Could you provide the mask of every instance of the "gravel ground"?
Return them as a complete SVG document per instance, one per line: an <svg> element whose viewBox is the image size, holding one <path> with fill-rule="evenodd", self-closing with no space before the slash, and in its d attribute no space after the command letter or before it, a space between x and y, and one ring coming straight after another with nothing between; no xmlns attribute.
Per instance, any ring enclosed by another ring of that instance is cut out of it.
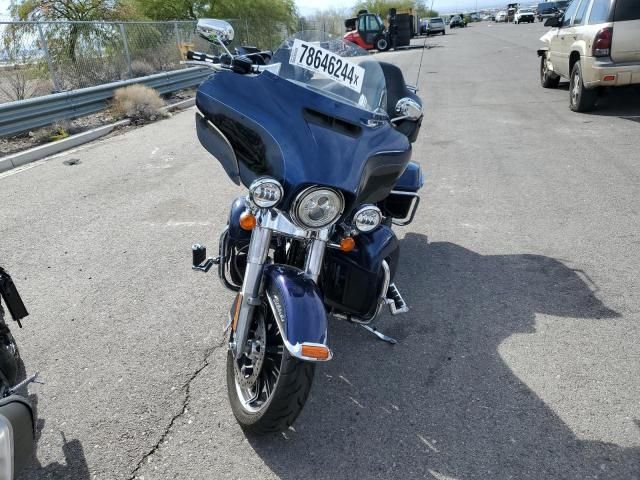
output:
<svg viewBox="0 0 640 480"><path fill-rule="evenodd" d="M640 302L639 169L640 105L631 91L617 92L604 101L603 109L589 116L569 112L567 88L544 90L538 85L537 40L545 30L539 23L522 26L482 24L426 40L436 48L426 51L419 84L427 115L413 157L423 165L427 181L415 223L398 231L403 252L397 282L412 310L403 317L382 316L377 327L400 341L394 347L379 341L363 330L335 320L329 326L335 360L318 368L310 399L294 428L282 435L264 438L247 437L233 420L225 394L222 325L232 297L213 276L194 273L190 268L190 244L199 240L214 249L230 203L240 192L196 141L192 110L0 176L0 260L13 274L32 315L15 333L29 371L40 371L45 384L31 388L39 403L41 437L37 462L21 479L218 479L257 478L482 480L491 479L640 479ZM402 66L410 84L416 79L420 50L379 55Z"/></svg>

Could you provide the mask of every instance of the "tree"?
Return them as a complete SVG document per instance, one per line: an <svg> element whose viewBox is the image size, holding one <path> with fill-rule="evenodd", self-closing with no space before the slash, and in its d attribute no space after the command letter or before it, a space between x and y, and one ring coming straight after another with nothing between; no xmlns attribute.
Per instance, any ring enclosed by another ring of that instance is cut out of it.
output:
<svg viewBox="0 0 640 480"><path fill-rule="evenodd" d="M398 10L413 8L415 8L417 2L414 0L361 0L354 8L354 14L361 10L365 9L369 12L378 14L384 18L387 16L389 9L394 8Z"/></svg>
<svg viewBox="0 0 640 480"><path fill-rule="evenodd" d="M294 0L132 0L134 5L141 14L150 19L157 20L196 20L200 18L253 19L262 19L268 22L275 21L285 23L290 26L294 26L297 16Z"/></svg>
<svg viewBox="0 0 640 480"><path fill-rule="evenodd" d="M137 13L131 5L121 0L25 0L12 3L10 10L11 16L19 20L29 20L33 21L46 20L87 21L98 20L118 20L135 18Z"/></svg>
<svg viewBox="0 0 640 480"><path fill-rule="evenodd" d="M370 12L379 14L382 18L386 18L389 9L394 8L398 10L403 10L412 9L419 18L433 17L438 16L438 12L427 7L424 0L361 0L354 8L354 14L363 9L365 9Z"/></svg>

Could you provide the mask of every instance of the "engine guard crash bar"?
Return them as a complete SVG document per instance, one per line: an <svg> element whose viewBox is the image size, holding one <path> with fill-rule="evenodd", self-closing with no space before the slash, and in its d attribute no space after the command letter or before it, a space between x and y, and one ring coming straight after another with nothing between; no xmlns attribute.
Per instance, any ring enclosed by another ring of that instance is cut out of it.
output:
<svg viewBox="0 0 640 480"><path fill-rule="evenodd" d="M396 195L400 196L411 197L411 204L408 215L404 219L399 219L393 218L392 221L393 224L399 226L406 226L410 224L413 220L417 211L420 201L420 197L417 193L413 192L402 191L396 190L392 190L390 195Z"/></svg>

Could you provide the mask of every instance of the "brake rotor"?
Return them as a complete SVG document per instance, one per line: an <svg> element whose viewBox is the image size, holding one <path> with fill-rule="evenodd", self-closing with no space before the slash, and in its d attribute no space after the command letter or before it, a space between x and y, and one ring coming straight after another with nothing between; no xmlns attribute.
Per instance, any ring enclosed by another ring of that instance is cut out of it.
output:
<svg viewBox="0 0 640 480"><path fill-rule="evenodd" d="M245 354L240 360L234 362L234 369L237 382L240 387L246 389L250 389L255 386L264 361L266 348L266 332L264 316L260 310L256 308L254 316L253 325L255 328L252 335L250 334L248 341L250 348L249 354Z"/></svg>

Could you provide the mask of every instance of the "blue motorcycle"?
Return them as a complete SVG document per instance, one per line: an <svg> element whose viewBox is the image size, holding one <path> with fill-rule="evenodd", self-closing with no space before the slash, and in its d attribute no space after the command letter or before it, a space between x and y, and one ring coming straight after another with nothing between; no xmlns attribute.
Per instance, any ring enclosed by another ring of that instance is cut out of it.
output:
<svg viewBox="0 0 640 480"><path fill-rule="evenodd" d="M418 206L423 177L419 164L411 162L411 144L416 140L423 116L421 101L413 87L407 86L400 69L392 64L376 61L357 45L316 32L304 32L286 40L278 51L232 54L225 47L233 37L233 28L218 20L200 20L197 28L201 36L221 44L226 51L218 56L189 52L190 63L209 65L216 71L198 88L196 122L198 138L204 148L218 160L231 180L248 188L248 194L233 200L227 226L220 236L219 257L207 259L204 247L193 245L194 268L207 271L214 264L224 285L236 293L228 318L227 390L233 412L242 427L257 434L286 430L300 413L310 391L316 363L333 359L327 335L329 315L362 325L383 340L396 342L369 325L386 305L394 315L409 310L393 281L398 264L400 246L391 226L410 224Z"/></svg>

